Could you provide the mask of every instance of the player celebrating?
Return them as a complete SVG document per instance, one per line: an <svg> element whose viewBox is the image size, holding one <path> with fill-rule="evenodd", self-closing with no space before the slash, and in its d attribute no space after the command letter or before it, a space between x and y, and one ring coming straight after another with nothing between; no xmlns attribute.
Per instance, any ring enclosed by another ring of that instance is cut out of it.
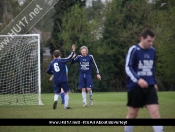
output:
<svg viewBox="0 0 175 132"><path fill-rule="evenodd" d="M100 76L98 68L94 59L93 55L88 54L88 48L86 46L82 46L80 49L81 53L81 55L78 55L76 58L72 59L71 65L72 64L76 62L79 62L79 87L82 91L83 105L85 107L87 106L86 95L86 87L89 95L90 101L90 105L93 105L92 90L93 86L92 77L92 68L91 64L93 64L94 65L96 70L97 76L98 79L101 80L101 76Z"/></svg>
<svg viewBox="0 0 175 132"><path fill-rule="evenodd" d="M61 94L60 92L61 96L62 101L61 104L64 104L65 101L64 100L65 94L63 88L61 88ZM66 75L68 79L68 69L66 65L65 64L66 71ZM49 80L52 81L54 77L53 75L52 75Z"/></svg>
<svg viewBox="0 0 175 132"><path fill-rule="evenodd" d="M141 34L140 43L132 46L131 48L130 46L126 59L125 69L127 76L127 82L128 100L127 104L128 108L128 113L126 117L127 118L136 118L138 111L140 107L146 106L147 109L151 118L160 118L158 100L157 92L158 88L156 84L155 77L155 71L154 67L155 63L155 56L156 52L154 48L152 47L154 40L154 33L149 29L144 29ZM163 126L153 126L154 132L163 132ZM125 126L125 132L132 132L133 126Z"/></svg>
<svg viewBox="0 0 175 132"><path fill-rule="evenodd" d="M63 88L65 94L65 98L64 107L66 109L71 109L68 105L69 97L68 93L69 89L66 75L66 71L65 64L71 60L74 54L75 50L75 45L72 46L72 51L70 55L66 58L60 58L60 54L61 54L59 50L55 50L53 54L54 55L54 59L50 64L47 70L48 75L49 74L53 74L54 76L54 94L55 92L54 98L53 109L56 109L57 105L58 98L59 96L60 91L61 93L61 88Z"/></svg>

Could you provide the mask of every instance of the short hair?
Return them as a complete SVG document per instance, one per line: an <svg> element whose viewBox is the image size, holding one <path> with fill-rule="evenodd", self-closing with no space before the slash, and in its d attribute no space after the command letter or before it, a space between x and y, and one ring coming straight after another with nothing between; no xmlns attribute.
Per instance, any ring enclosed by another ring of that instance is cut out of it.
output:
<svg viewBox="0 0 175 132"><path fill-rule="evenodd" d="M155 38L155 35L153 31L147 28L143 30L142 29L141 36L141 37L145 38L144 39L148 37L146 36L149 36L153 38L154 36Z"/></svg>
<svg viewBox="0 0 175 132"><path fill-rule="evenodd" d="M53 54L55 56L53 57L57 57L56 58L60 56L60 51L59 50L55 50Z"/></svg>
<svg viewBox="0 0 175 132"><path fill-rule="evenodd" d="M88 54L88 50L87 46L82 46L80 49L80 53L82 49L86 49L86 50Z"/></svg>

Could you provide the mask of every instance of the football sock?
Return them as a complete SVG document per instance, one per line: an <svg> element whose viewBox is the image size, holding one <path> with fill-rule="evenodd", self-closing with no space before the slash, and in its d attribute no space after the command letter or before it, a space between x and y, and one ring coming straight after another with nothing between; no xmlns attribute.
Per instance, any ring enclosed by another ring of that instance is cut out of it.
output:
<svg viewBox="0 0 175 132"><path fill-rule="evenodd" d="M92 90L88 91L89 97L91 101L92 99Z"/></svg>
<svg viewBox="0 0 175 132"><path fill-rule="evenodd" d="M133 126L124 126L124 132L132 132L133 130Z"/></svg>
<svg viewBox="0 0 175 132"><path fill-rule="evenodd" d="M82 92L83 103L87 104L86 101L86 92Z"/></svg>
<svg viewBox="0 0 175 132"><path fill-rule="evenodd" d="M63 93L65 92L61 93L62 104L64 104L65 100L64 99L65 93Z"/></svg>
<svg viewBox="0 0 175 132"><path fill-rule="evenodd" d="M163 127L164 126L153 126L154 132L164 132Z"/></svg>
<svg viewBox="0 0 175 132"><path fill-rule="evenodd" d="M57 101L58 101L58 99L59 95L57 94L55 94L54 97L54 102Z"/></svg>
<svg viewBox="0 0 175 132"><path fill-rule="evenodd" d="M66 95L64 97L65 102L64 103L64 107L68 107L69 97L70 96Z"/></svg>

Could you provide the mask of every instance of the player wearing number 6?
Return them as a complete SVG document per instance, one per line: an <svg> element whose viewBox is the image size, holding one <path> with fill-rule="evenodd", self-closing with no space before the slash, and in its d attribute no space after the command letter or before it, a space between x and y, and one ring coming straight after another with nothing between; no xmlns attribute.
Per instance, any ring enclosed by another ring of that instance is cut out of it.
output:
<svg viewBox="0 0 175 132"><path fill-rule="evenodd" d="M65 94L62 88L61 89L61 93L60 93L62 101L61 104L64 104L65 101L64 100ZM65 66L66 70L66 75L68 79L68 70L67 66ZM52 81L54 77L53 75L52 75L49 80Z"/></svg>
<svg viewBox="0 0 175 132"><path fill-rule="evenodd" d="M70 61L71 61L72 58L74 54L75 50L75 45L72 46L72 51L70 55L66 58L60 58L61 54L59 50L55 50L53 54L54 58L54 59L50 64L47 70L47 73L50 74L54 75L54 94L55 92L54 98L53 109L56 109L57 105L58 98L61 91L61 88L63 88L65 94L65 98L64 107L66 109L71 109L68 105L69 100L69 96L68 94L69 88L67 80L65 64Z"/></svg>

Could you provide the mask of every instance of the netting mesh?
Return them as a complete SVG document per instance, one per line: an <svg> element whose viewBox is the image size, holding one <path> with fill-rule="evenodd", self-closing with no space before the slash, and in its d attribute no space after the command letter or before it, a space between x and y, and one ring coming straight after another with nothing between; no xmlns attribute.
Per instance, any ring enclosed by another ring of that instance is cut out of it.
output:
<svg viewBox="0 0 175 132"><path fill-rule="evenodd" d="M3 47L0 51L0 104L2 105L6 104L17 105L21 105L25 104L30 105L41 104L40 91L40 87L39 85L40 81L38 72L39 68L38 67L40 64L38 60L38 56L40 53L38 49L38 42L39 37L38 35L34 36L35 35L29 36L31 35L19 36L21 35L10 37L12 36L1 36L0 34L0 38L1 46L3 42L4 43L4 40L9 40L8 43L4 44Z"/></svg>

